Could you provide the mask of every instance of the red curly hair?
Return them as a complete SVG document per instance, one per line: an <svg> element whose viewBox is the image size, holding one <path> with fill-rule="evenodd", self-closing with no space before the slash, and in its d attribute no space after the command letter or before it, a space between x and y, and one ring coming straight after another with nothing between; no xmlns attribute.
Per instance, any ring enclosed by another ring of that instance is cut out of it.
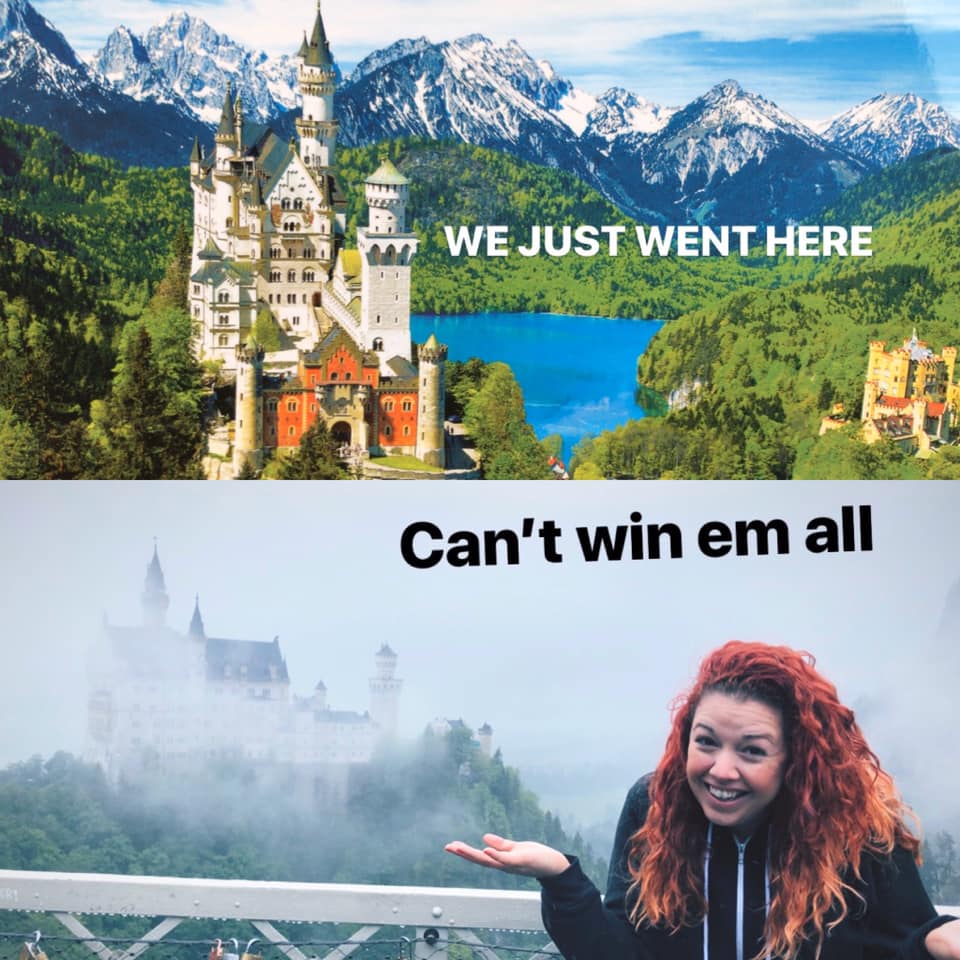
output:
<svg viewBox="0 0 960 960"><path fill-rule="evenodd" d="M839 702L835 687L814 669L814 656L785 647L731 641L705 657L692 688L674 701L672 725L664 752L650 785L650 807L644 824L631 839L629 857L634 905L630 913L631 921L674 928L701 921L707 909L702 873L706 842L705 817L686 780L686 759L693 716L700 699L710 691L763 702L781 712L788 757L782 787L772 806L771 882L773 892L760 953L795 960L805 939L815 939L818 957L826 929L842 922L848 911L845 894L857 895L849 880L859 879L862 854L888 855L899 844L919 858L920 841L904 822L912 816L855 722L853 711Z"/></svg>

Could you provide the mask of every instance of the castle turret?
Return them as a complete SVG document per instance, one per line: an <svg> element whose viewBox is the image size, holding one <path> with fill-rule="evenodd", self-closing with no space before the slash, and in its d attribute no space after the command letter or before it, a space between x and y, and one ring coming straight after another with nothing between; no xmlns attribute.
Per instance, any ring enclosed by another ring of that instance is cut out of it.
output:
<svg viewBox="0 0 960 960"><path fill-rule="evenodd" d="M231 83L228 79L220 122L215 136L216 152L216 164L218 170L227 170L227 160L237 152L236 131L236 122Z"/></svg>
<svg viewBox="0 0 960 960"><path fill-rule="evenodd" d="M148 627L165 627L166 614L169 603L169 598L166 592L163 574L158 555L157 547L155 543L152 559L148 566L144 584L144 589L141 599L144 625Z"/></svg>
<svg viewBox="0 0 960 960"><path fill-rule="evenodd" d="M334 117L334 98L336 82L336 72L322 18L320 4L318 0L316 18L309 40L306 34L297 55L302 60L298 70L298 81L302 98L301 117L295 122L300 139L300 153L307 165L315 169L322 170L333 167L338 125Z"/></svg>
<svg viewBox="0 0 960 960"><path fill-rule="evenodd" d="M491 726L485 722L477 731L480 748L483 755L489 758L492 754L492 735L493 731Z"/></svg>
<svg viewBox="0 0 960 960"><path fill-rule="evenodd" d="M411 360L410 321L410 281L411 263L417 249L418 240L415 234L405 232L406 205L409 193L409 180L401 174L389 159L384 159L377 171L365 181L365 192L369 210L368 226L357 230L362 269L361 274L362 304L360 322L363 346L370 350L376 341L383 374L390 374L388 363L395 356Z"/></svg>
<svg viewBox="0 0 960 960"><path fill-rule="evenodd" d="M239 344L236 351L237 365L236 390L236 421L233 464L235 477L243 470L245 465L250 469L259 470L263 465L263 408L262 385L264 350L251 334L246 344Z"/></svg>
<svg viewBox="0 0 960 960"><path fill-rule="evenodd" d="M385 642L375 655L376 675L369 680L370 694L370 716L380 729L381 734L385 736L395 736L397 732L399 705L399 696L403 681L395 677L397 655Z"/></svg>
<svg viewBox="0 0 960 960"><path fill-rule="evenodd" d="M199 139L195 136L190 157L190 169L192 177L199 177L201 172L201 168L203 157L202 151L200 146Z"/></svg>
<svg viewBox="0 0 960 960"><path fill-rule="evenodd" d="M445 467L445 443L444 420L445 398L445 364L448 348L438 342L436 336L431 334L430 338L418 348L418 361L420 382L416 456L427 464L439 467Z"/></svg>

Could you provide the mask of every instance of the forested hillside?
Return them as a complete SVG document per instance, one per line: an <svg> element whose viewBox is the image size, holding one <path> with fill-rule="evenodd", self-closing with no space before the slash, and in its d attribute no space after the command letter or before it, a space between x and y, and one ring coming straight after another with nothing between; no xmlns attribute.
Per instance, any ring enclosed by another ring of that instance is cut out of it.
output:
<svg viewBox="0 0 960 960"><path fill-rule="evenodd" d="M370 764L352 767L346 804L315 800L311 790L297 792L291 777L278 769L210 761L201 776L111 788L97 769L67 754L20 763L0 772L0 860L7 869L54 870L322 882L382 883L536 888L529 879L476 868L442 850L452 838L478 841L483 832L536 839L582 856L590 874L602 880L606 866L576 837L567 836L560 824L523 785L517 770L506 766L499 754L486 758L471 741L472 731L462 725L446 735L425 734L417 743L382 752Z"/></svg>
<svg viewBox="0 0 960 960"><path fill-rule="evenodd" d="M664 395L686 384L693 402L661 419L634 423L583 444L575 460L583 476L738 478L904 478L954 475L959 461L952 450L924 465L882 443L867 448L855 438L856 428L817 440L819 421L840 401L855 421L859 416L869 339L882 339L896 346L915 330L936 351L960 341L960 152L939 152L889 169L852 189L839 210L825 212L821 222L873 223L873 257L869 259L793 260L783 258L773 271L774 289L740 291L717 304L693 311L663 327L638 363L638 381Z"/></svg>

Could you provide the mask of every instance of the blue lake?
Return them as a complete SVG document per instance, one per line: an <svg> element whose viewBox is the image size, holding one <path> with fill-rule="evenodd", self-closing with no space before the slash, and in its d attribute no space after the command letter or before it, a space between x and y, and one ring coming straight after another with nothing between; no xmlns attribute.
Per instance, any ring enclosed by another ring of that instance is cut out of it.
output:
<svg viewBox="0 0 960 960"><path fill-rule="evenodd" d="M564 455L568 457L577 441L587 434L595 434L644 415L635 402L636 362L664 321L534 313L503 314L488 313L461 315L413 315L411 324L414 341L422 343L433 333L449 347L449 359L463 361L475 356L487 361L503 361L510 366L523 390L528 420L540 438L559 433L564 439Z"/></svg>

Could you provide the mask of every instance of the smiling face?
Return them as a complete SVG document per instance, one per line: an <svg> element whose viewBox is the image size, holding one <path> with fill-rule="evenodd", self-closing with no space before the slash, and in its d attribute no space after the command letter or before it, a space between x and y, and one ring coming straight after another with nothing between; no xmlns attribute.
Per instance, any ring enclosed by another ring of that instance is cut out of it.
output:
<svg viewBox="0 0 960 960"><path fill-rule="evenodd" d="M731 829L742 839L749 836L760 822L781 788L786 767L787 755L781 711L759 700L713 691L702 697L693 714L686 768L687 781L708 820L713 824Z"/></svg>

